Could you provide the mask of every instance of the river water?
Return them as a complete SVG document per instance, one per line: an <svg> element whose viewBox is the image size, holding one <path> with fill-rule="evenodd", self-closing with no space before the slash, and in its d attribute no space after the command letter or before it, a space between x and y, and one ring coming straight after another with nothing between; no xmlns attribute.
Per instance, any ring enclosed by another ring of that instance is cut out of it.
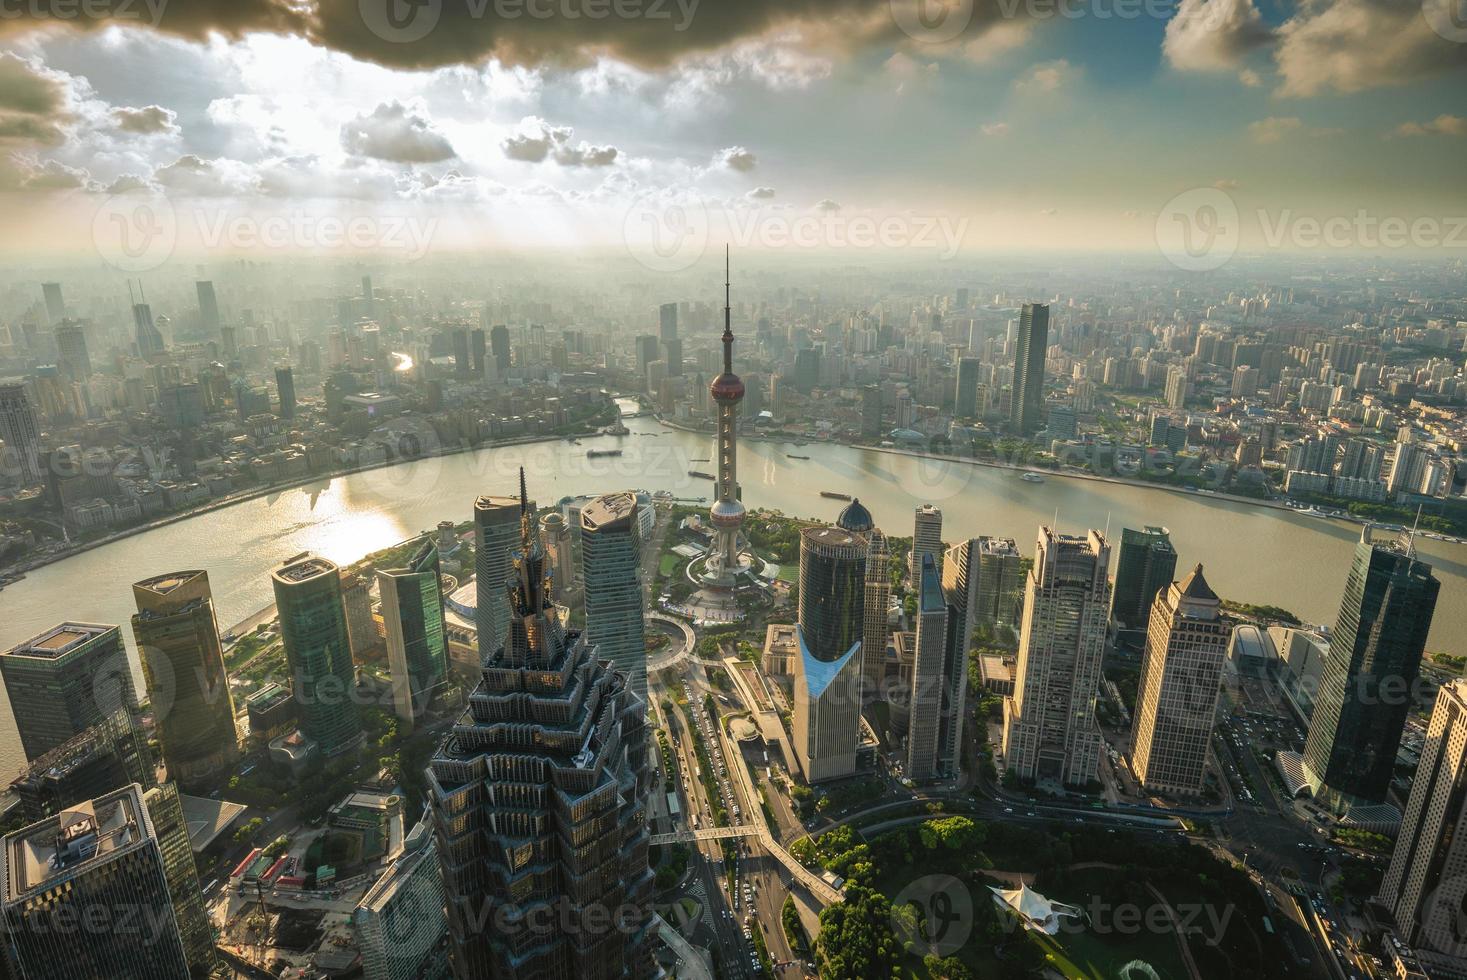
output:
<svg viewBox="0 0 1467 980"><path fill-rule="evenodd" d="M688 475L690 469L712 472L712 437L665 429L651 418L626 419L630 434L498 448L399 465L262 496L98 547L30 573L25 580L0 591L0 649L8 649L63 619L120 624L130 647L131 582L167 571L201 567L208 571L222 629L273 602L267 569L299 551L312 550L342 564L436 526L438 520L470 520L475 495L517 493L517 469L525 466L531 497L543 506L562 497L627 488L668 490L685 499L710 496L712 482ZM1024 482L1015 471L825 444L803 445L747 441L740 445L739 477L748 506L777 508L787 514L832 520L845 503L820 497L822 489L856 494L888 534L910 536L915 505L930 501L943 509L945 541L983 534L1016 538L1023 553L1032 555L1039 524L1056 521L1065 532L1108 527L1115 542L1124 526L1169 526L1182 570L1202 561L1212 588L1228 599L1280 605L1311 621L1333 623L1360 526L1195 494L1051 476L1042 483ZM1467 654L1467 547L1422 539L1418 549L1443 581L1429 649ZM25 764L7 699L0 699L0 776L8 778ZM587 459L587 449L621 449L621 456Z"/></svg>

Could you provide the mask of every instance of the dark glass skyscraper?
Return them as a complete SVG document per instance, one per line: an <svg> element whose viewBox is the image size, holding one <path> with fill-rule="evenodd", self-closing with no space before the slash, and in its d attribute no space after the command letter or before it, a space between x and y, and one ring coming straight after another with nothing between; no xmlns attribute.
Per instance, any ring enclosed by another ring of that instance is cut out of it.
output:
<svg viewBox="0 0 1467 980"><path fill-rule="evenodd" d="M1028 436L1041 429L1044 403L1044 377L1049 321L1049 305L1029 303L1024 305L1020 316L1010 403L1010 430L1016 434Z"/></svg>
<svg viewBox="0 0 1467 980"><path fill-rule="evenodd" d="M477 498L474 505L476 596L475 619L479 655L482 660L493 654L504 642L507 635L509 607L505 592L511 571L511 553L518 541L518 520L519 502L513 497L483 495Z"/></svg>
<svg viewBox="0 0 1467 980"><path fill-rule="evenodd" d="M130 672L117 626L66 622L0 654L0 669L25 754L32 761L103 720L115 710L136 707Z"/></svg>
<svg viewBox="0 0 1467 980"><path fill-rule="evenodd" d="M72 807L6 836L2 843L6 873L0 885L9 966L21 977L49 980L102 977L136 980L182 980L190 974L170 895L161 844L139 786L132 785Z"/></svg>
<svg viewBox="0 0 1467 980"><path fill-rule="evenodd" d="M1410 691L1419 671L1440 586L1429 565L1417 559L1409 539L1376 545L1367 526L1357 544L1324 668L1304 750L1304 767L1316 794L1338 810L1357 805L1384 801L1411 701Z"/></svg>
<svg viewBox="0 0 1467 980"><path fill-rule="evenodd" d="M495 325L490 332L490 349L495 365L496 377L502 379L508 376L511 366L511 352L509 331L505 325Z"/></svg>
<svg viewBox="0 0 1467 980"><path fill-rule="evenodd" d="M1157 594L1174 580L1177 555L1170 541L1168 528L1149 526L1143 530L1123 529L1114 583L1111 615L1126 627L1120 634L1122 645L1138 650L1145 644L1150 613Z"/></svg>
<svg viewBox="0 0 1467 980"><path fill-rule="evenodd" d="M508 980L532 976L594 980L657 975L652 957L651 874L648 864L647 804L652 781L647 759L646 705L578 631L565 629L550 597L543 553L535 537L522 477L520 536L509 593L511 616L507 641L483 663L479 682L465 710L431 760L427 778L447 910L452 967L457 980Z"/></svg>
<svg viewBox="0 0 1467 980"><path fill-rule="evenodd" d="M396 714L410 725L428 708L435 691L447 680L448 668L447 640L439 552L430 539L418 549L404 567L378 570L378 580L382 611L386 632L388 660Z"/></svg>
<svg viewBox="0 0 1467 980"><path fill-rule="evenodd" d="M288 366L283 366L275 369L275 375L279 406L279 417L283 419L293 419L296 409L296 397L294 385L292 368Z"/></svg>
<svg viewBox="0 0 1467 980"><path fill-rule="evenodd" d="M344 754L360 746L363 736L351 695L354 675L339 569L334 563L306 551L287 560L272 571L273 588L301 731L317 742L321 753L327 757Z"/></svg>
<svg viewBox="0 0 1467 980"><path fill-rule="evenodd" d="M799 647L795 665L793 714L794 750L808 782L844 777L855 771L863 677L862 647L866 598L865 575L869 544L865 536L838 527L806 527L801 533L799 616L796 632Z"/></svg>

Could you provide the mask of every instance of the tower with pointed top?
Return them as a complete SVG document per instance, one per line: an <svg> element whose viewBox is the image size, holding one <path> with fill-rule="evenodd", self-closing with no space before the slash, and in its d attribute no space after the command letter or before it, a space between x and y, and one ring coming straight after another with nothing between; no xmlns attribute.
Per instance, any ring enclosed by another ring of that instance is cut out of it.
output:
<svg viewBox="0 0 1467 980"><path fill-rule="evenodd" d="M479 681L466 706L431 759L426 776L437 855L442 875L452 971L456 980L497 980L524 977L572 977L595 980L655 975L647 808L653 782L647 756L646 704L581 631L565 627L553 602L544 553L536 535L521 473L519 539L507 585L509 618L505 640L481 664Z"/></svg>
<svg viewBox="0 0 1467 980"><path fill-rule="evenodd" d="M737 424L740 404L745 394L744 382L733 372L732 359L734 337L731 327L730 284L728 253L726 247L725 328L722 335L723 355L723 371L710 385L710 393L718 411L717 440L718 469L715 501L710 510L710 519L715 529L715 544L709 556L704 581L710 585L732 588L739 564L741 530L745 515L737 481Z"/></svg>
<svg viewBox="0 0 1467 980"><path fill-rule="evenodd" d="M1221 613L1221 600L1206 583L1201 563L1191 574L1157 593L1149 613L1146 647L1136 699L1136 713L1132 733L1131 764L1138 780L1148 790L1182 796L1198 796L1204 788L1207 757L1233 622Z"/></svg>

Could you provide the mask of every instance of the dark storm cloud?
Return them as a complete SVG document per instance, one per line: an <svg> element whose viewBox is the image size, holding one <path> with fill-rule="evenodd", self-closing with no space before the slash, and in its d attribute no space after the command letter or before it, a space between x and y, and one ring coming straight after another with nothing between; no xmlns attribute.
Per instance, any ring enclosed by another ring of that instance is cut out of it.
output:
<svg viewBox="0 0 1467 980"><path fill-rule="evenodd" d="M254 31L297 35L361 59L399 68L429 68L496 58L510 64L581 64L602 55L647 68L663 67L682 55L716 49L784 27L799 27L803 38L826 45L853 47L881 38L902 40L901 15L892 13L918 0L86 0L28 0L11 18L0 20L0 33L59 23L85 29L120 24L153 28L197 41L216 33L232 39ZM974 37L998 17L998 6L988 2L972 12L963 36Z"/></svg>

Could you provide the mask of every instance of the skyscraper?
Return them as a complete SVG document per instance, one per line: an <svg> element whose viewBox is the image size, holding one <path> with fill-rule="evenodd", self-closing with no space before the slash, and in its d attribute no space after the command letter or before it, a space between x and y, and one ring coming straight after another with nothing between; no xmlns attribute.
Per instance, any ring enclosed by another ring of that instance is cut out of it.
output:
<svg viewBox="0 0 1467 980"><path fill-rule="evenodd" d="M395 711L410 727L426 710L448 675L448 651L439 553L434 543L428 539L414 553L404 567L379 570L377 574Z"/></svg>
<svg viewBox="0 0 1467 980"><path fill-rule="evenodd" d="M191 976L200 979L208 977L215 962L212 926L206 913L186 820L178 787L172 781L144 788L143 799L159 848L173 916Z"/></svg>
<svg viewBox="0 0 1467 980"><path fill-rule="evenodd" d="M638 514L639 505L634 492L620 492L599 496L580 509L581 544L587 641L594 646L598 657L611 662L615 670L624 675L631 692L640 699L646 699L647 663L642 587L640 571L641 547Z"/></svg>
<svg viewBox="0 0 1467 980"><path fill-rule="evenodd" d="M909 573L914 591L920 591L921 565L923 555L931 555L941 572L942 532L942 511L932 504L922 504L916 508L915 514L913 544L909 559Z"/></svg>
<svg viewBox="0 0 1467 980"><path fill-rule="evenodd" d="M881 389L879 385L866 385L861 390L861 436L866 439L874 439L880 437L882 430L882 414L883 402Z"/></svg>
<svg viewBox="0 0 1467 980"><path fill-rule="evenodd" d="M146 734L130 709L119 708L91 727L33 760L9 786L20 801L20 815L29 823L55 814L79 801L91 799L132 783L150 786L154 784L156 767Z"/></svg>
<svg viewBox="0 0 1467 980"><path fill-rule="evenodd" d="M3 455L0 459L0 472L25 486L38 482L42 479L39 449L39 430L35 411L27 395L23 382L16 380L0 382L0 440L3 444Z"/></svg>
<svg viewBox="0 0 1467 980"><path fill-rule="evenodd" d="M916 642L907 739L906 777L917 782L930 781L939 775L939 735L948 639L949 609L941 587L935 561L931 554L924 554L919 579L916 624Z"/></svg>
<svg viewBox="0 0 1467 980"><path fill-rule="evenodd" d="M958 360L955 385L954 417L965 419L974 419L978 417L979 374L981 363L978 357L962 357Z"/></svg>
<svg viewBox="0 0 1467 980"><path fill-rule="evenodd" d="M220 335L221 321L217 299L212 281L196 281L196 291L200 315L200 326L205 336L210 338Z"/></svg>
<svg viewBox="0 0 1467 980"><path fill-rule="evenodd" d="M710 509L710 520L715 529L715 540L708 556L705 582L721 588L731 588L740 567L741 533L745 512L737 479L737 428L740 403L745 395L745 385L732 369L733 334L731 328L730 287L726 252L726 271L723 346L723 371L710 385L710 395L717 406L717 480L715 488L715 501Z"/></svg>
<svg viewBox="0 0 1467 980"><path fill-rule="evenodd" d="M0 900L11 967L19 976L41 980L74 980L79 977L104 977L131 980L184 980L190 973L170 894L162 849L140 787L135 784L82 803L5 836L0 843L5 869Z"/></svg>
<svg viewBox="0 0 1467 980"><path fill-rule="evenodd" d="M132 628L142 665L163 756L170 778L189 788L218 775L240 758L233 706L207 573L199 569L152 577L132 586L138 612L132 618Z"/></svg>
<svg viewBox="0 0 1467 980"><path fill-rule="evenodd" d="M980 541L987 539L970 539L947 550L941 564L941 593L947 612L941 679L941 698L938 705L939 721L935 776L958 776L960 768L963 723L965 718L968 684L968 652L974 624Z"/></svg>
<svg viewBox="0 0 1467 980"><path fill-rule="evenodd" d="M145 303L137 303L132 306L135 328L136 344L140 358L147 359L164 352L165 348L164 338L155 325L150 307Z"/></svg>
<svg viewBox="0 0 1467 980"><path fill-rule="evenodd" d="M1424 966L1441 968L1443 976L1458 975L1467 959L1467 937L1461 930L1462 909L1467 902L1467 878L1460 871L1467 863L1467 836L1460 832L1467 818L1467 679L1452 679L1440 688L1429 721L1422 751L1391 861L1380 887L1379 901L1391 910L1400 937L1414 949Z"/></svg>
<svg viewBox="0 0 1467 980"><path fill-rule="evenodd" d="M1085 538L1063 535L1046 526L1040 528L1035 559L1027 581L1013 696L1004 699L1003 753L1009 770L1025 781L1043 781L1080 786L1096 779L1103 740L1094 713L1112 594L1108 579L1109 547L1101 533L1092 529Z"/></svg>
<svg viewBox="0 0 1467 980"><path fill-rule="evenodd" d="M1339 811L1356 804L1380 803L1385 798L1411 700L1409 692L1418 674L1440 586L1429 565L1419 560L1409 539L1375 544L1367 524L1356 547L1309 726L1303 758L1305 771L1317 798Z"/></svg>
<svg viewBox="0 0 1467 980"><path fill-rule="evenodd" d="M808 783L851 775L855 770L859 736L863 663L861 652L864 628L865 578L868 544L861 536L839 528L818 526L802 528L797 630L799 649L795 662L793 719L794 750Z"/></svg>
<svg viewBox="0 0 1467 980"><path fill-rule="evenodd" d="M317 742L321 754L328 758L356 750L364 740L352 694L354 674L342 594L340 571L333 562L305 551L288 559L272 570L272 582L301 733Z"/></svg>
<svg viewBox="0 0 1467 980"><path fill-rule="evenodd" d="M495 377L501 380L508 377L511 367L511 351L509 331L506 325L495 325L490 332L490 350L495 364Z"/></svg>
<svg viewBox="0 0 1467 980"><path fill-rule="evenodd" d="M406 836L402 853L395 858L357 904L352 917L353 930L362 955L365 980L437 980L447 975L447 923L444 913L443 878L431 829L426 822L419 822Z"/></svg>
<svg viewBox="0 0 1467 980"><path fill-rule="evenodd" d="M976 554L972 560L972 574L977 583L969 584L973 613L973 626L992 630L1000 627L1017 628L1024 589L1023 561L1014 540L983 536L976 539Z"/></svg>
<svg viewBox="0 0 1467 980"><path fill-rule="evenodd" d="M659 309L659 340L663 342L678 339L678 311L676 303L663 303Z"/></svg>
<svg viewBox="0 0 1467 980"><path fill-rule="evenodd" d="M54 282L42 283L43 299L49 324L53 326L60 323L66 316L61 284Z"/></svg>
<svg viewBox="0 0 1467 980"><path fill-rule="evenodd" d="M130 671L117 626L64 622L0 655L0 669L26 757L32 761L98 723L117 709L130 709L136 706Z"/></svg>
<svg viewBox="0 0 1467 980"><path fill-rule="evenodd" d="M1010 406L1010 430L1017 435L1029 436L1041 429L1044 403L1045 360L1048 345L1049 305L1028 303L1023 305L1018 325L1018 334Z"/></svg>
<svg viewBox="0 0 1467 980"><path fill-rule="evenodd" d="M63 376L74 382L86 382L93 373L84 329L78 322L64 319L54 330L58 354L58 367Z"/></svg>
<svg viewBox="0 0 1467 980"><path fill-rule="evenodd" d="M1232 622L1221 614L1221 601L1206 583L1200 563L1188 576L1157 595L1150 618L1145 654L1138 685L1132 735L1132 766L1138 780L1147 790L1193 797L1203 790L1208 748L1212 734Z"/></svg>
<svg viewBox="0 0 1467 980"><path fill-rule="evenodd" d="M546 552L547 568L552 578L552 599L557 602L564 602L574 586L574 568L570 527L559 510L548 512L541 517L540 524L542 544Z"/></svg>
<svg viewBox="0 0 1467 980"><path fill-rule="evenodd" d="M470 341L472 365L472 373L476 376L481 378L485 376L487 360L486 334L482 328L473 328L470 333Z"/></svg>
<svg viewBox="0 0 1467 980"><path fill-rule="evenodd" d="M875 526L871 514L856 498L837 517L836 527L864 537L867 542L865 572L862 641L862 697L865 703L885 698L883 688L890 594L889 548L884 533Z"/></svg>
<svg viewBox="0 0 1467 980"><path fill-rule="evenodd" d="M475 620L481 662L505 642L509 620L509 606L505 588L511 574L511 552L518 540L518 516L520 504L515 498L485 495L477 498L474 505L476 595Z"/></svg>
<svg viewBox="0 0 1467 980"><path fill-rule="evenodd" d="M1143 530L1123 529L1115 578L1112 614L1119 624L1121 644L1137 650L1145 644L1148 633L1148 621L1156 597L1175 577L1177 555L1170 541L1168 528L1148 526Z"/></svg>
<svg viewBox="0 0 1467 980"><path fill-rule="evenodd" d="M647 811L652 776L647 761L646 704L630 690L627 677L611 670L581 632L565 629L545 589L544 558L535 538L522 478L520 540L510 592L511 619L508 640L486 660L467 709L432 758L427 778L433 828L446 901L452 969L457 980L526 977L616 978L654 976Z"/></svg>
<svg viewBox="0 0 1467 980"><path fill-rule="evenodd" d="M296 411L296 397L292 369L289 365L275 368L275 377L277 388L280 418L288 420L294 418Z"/></svg>

